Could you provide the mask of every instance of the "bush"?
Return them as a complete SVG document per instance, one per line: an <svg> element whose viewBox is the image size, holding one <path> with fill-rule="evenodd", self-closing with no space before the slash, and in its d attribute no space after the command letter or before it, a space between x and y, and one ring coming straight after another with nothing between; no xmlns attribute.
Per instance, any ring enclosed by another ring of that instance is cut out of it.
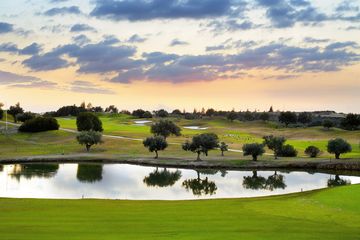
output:
<svg viewBox="0 0 360 240"><path fill-rule="evenodd" d="M33 113L29 112L24 112L26 113L20 113L16 115L17 120L21 122L24 122L31 119L35 118L37 116Z"/></svg>
<svg viewBox="0 0 360 240"><path fill-rule="evenodd" d="M314 146L310 146L306 148L304 152L305 152L305 154L312 158L316 158L320 153L321 152L320 149Z"/></svg>
<svg viewBox="0 0 360 240"><path fill-rule="evenodd" d="M284 145L281 149L281 150L279 154L279 156L286 157L296 157L298 153L296 149L291 145L287 144L288 145Z"/></svg>
<svg viewBox="0 0 360 240"><path fill-rule="evenodd" d="M78 115L76 122L78 131L97 131L101 132L103 131L102 124L101 120L95 114L88 112L83 112Z"/></svg>
<svg viewBox="0 0 360 240"><path fill-rule="evenodd" d="M348 142L343 139L339 138L337 138L335 139L329 140L327 147L328 152L331 153L335 154L335 158L338 159L340 158L340 154L350 152L352 151L352 147L351 146Z"/></svg>
<svg viewBox="0 0 360 240"><path fill-rule="evenodd" d="M263 155L261 154L265 153L264 146L265 145L257 143L253 143L251 144L247 144L243 145L242 149L243 151L244 156L247 156L251 155L253 159L253 161L257 161L257 157Z"/></svg>
<svg viewBox="0 0 360 240"><path fill-rule="evenodd" d="M57 130L59 129L59 125L56 119L51 117L37 117L26 121L20 126L18 130L21 132L40 132L53 130Z"/></svg>

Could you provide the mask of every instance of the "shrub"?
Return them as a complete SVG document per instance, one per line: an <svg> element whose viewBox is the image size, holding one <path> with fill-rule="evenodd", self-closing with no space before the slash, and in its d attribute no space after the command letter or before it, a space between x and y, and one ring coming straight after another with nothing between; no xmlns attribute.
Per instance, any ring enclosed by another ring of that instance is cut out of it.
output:
<svg viewBox="0 0 360 240"><path fill-rule="evenodd" d="M281 150L279 154L279 156L286 157L296 157L298 153L296 149L291 145L287 144L288 145L284 145L281 149Z"/></svg>
<svg viewBox="0 0 360 240"><path fill-rule="evenodd" d="M251 155L253 159L253 161L257 161L257 157L263 155L261 154L265 153L264 146L265 145L257 143L253 143L251 144L247 144L243 145L242 149L243 151L244 156L247 156Z"/></svg>
<svg viewBox="0 0 360 240"><path fill-rule="evenodd" d="M94 145L102 143L102 136L101 132L90 130L92 131L82 131L76 136L77 140L81 145L85 145L87 151L90 151L90 148Z"/></svg>
<svg viewBox="0 0 360 240"><path fill-rule="evenodd" d="M19 127L19 131L22 132L40 132L53 130L57 130L59 129L59 125L56 119L51 117L37 117L26 121Z"/></svg>
<svg viewBox="0 0 360 240"><path fill-rule="evenodd" d="M331 153L335 154L335 158L338 159L340 158L340 154L350 152L352 151L352 148L350 144L346 141L345 140L340 138L336 138L328 141L327 149L329 153Z"/></svg>
<svg viewBox="0 0 360 240"><path fill-rule="evenodd" d="M316 158L320 153L321 152L320 149L314 146L309 146L305 149L304 153L305 151L305 154L312 158Z"/></svg>
<svg viewBox="0 0 360 240"><path fill-rule="evenodd" d="M161 151L167 148L168 144L165 139L164 137L160 136L156 136L154 137L150 137L146 138L143 142L144 147L148 148L150 152L155 152L156 156L155 157L156 160L158 157L158 151Z"/></svg>
<svg viewBox="0 0 360 240"><path fill-rule="evenodd" d="M37 116L33 113L29 112L24 112L26 113L20 113L16 115L17 120L21 122L26 122L24 121L29 120L34 118Z"/></svg>
<svg viewBox="0 0 360 240"><path fill-rule="evenodd" d="M88 112L81 112L77 117L76 123L77 125L77 130L80 131L97 131L101 132L103 131L101 119L100 121L99 117L92 113Z"/></svg>

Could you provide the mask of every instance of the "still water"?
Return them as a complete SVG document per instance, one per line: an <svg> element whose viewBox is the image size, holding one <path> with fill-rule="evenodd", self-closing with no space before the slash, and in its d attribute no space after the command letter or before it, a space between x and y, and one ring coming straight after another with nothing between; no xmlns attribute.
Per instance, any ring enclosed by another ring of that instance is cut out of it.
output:
<svg viewBox="0 0 360 240"><path fill-rule="evenodd" d="M213 170L192 170L149 167L121 164L29 164L19 165L10 165L0 166L0 197L31 198L51 198L68 199L89 198L112 199L127 199L146 200L150 199L169 200L249 197L274 195L297 192L342 185L360 183L360 177L333 175L319 173L268 171L235 171Z"/></svg>

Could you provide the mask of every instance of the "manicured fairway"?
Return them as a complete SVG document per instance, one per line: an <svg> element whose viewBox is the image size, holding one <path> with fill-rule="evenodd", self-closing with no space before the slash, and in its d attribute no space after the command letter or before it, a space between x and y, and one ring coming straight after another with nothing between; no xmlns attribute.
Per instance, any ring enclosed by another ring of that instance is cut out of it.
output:
<svg viewBox="0 0 360 240"><path fill-rule="evenodd" d="M192 201L133 201L99 200L41 200L19 199L0 199L0 239L15 239L82 239L86 240L113 239L327 239L360 239L360 185L349 186L298 194L264 198Z"/></svg>

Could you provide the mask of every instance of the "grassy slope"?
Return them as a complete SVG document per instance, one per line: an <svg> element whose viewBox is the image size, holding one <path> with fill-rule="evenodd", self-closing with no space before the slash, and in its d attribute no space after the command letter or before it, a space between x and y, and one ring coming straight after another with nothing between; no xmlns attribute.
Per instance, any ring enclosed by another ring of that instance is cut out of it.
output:
<svg viewBox="0 0 360 240"><path fill-rule="evenodd" d="M234 149L241 149L243 144L257 141L262 142L262 136L267 134L282 135L288 138L288 143L294 145L299 152L299 156L303 157L305 148L310 145L317 145L323 152L322 157L328 157L333 156L326 152L326 144L329 139L337 137L341 137L349 141L353 147L353 152L342 156L349 157L360 158L360 150L359 145L360 135L360 131L345 131L340 129L326 130L320 127L304 128L279 128L275 123L261 122L240 122L238 121L230 122L224 119L218 119L198 119L194 120L176 119L172 119L180 126L196 125L209 127L209 130L204 131L182 129L183 136L179 137L170 137L168 142L177 143L181 143L196 134L204 132L214 132L218 134L221 140L226 142ZM54 131L50 132L33 134L21 134L15 133L8 136L0 135L0 150L4 156L21 156L43 154L80 153L85 150L77 144L73 133L65 133L61 131ZM136 126L132 124L134 120L131 116L119 114L115 116L101 116L104 128L104 133L108 134L138 138L144 138L150 135L150 126ZM105 144L94 147L93 151L114 154L118 154L131 157L138 157L149 156L149 154L140 142L125 140L105 140ZM166 157L187 157L192 158L193 154L182 151L179 145L171 145L168 149L159 155ZM76 129L76 118L57 118L62 128ZM227 153L228 157L237 159L242 158L242 153ZM212 151L209 156L216 157L220 157L218 151ZM266 156L261 159L271 158Z"/></svg>
<svg viewBox="0 0 360 240"><path fill-rule="evenodd" d="M360 185L349 186L305 193L263 198L218 200L188 201L126 201L104 200L42 200L20 199L0 199L0 227L1 239L84 239L88 240L107 239L328 239L359 239L360 233Z"/></svg>

